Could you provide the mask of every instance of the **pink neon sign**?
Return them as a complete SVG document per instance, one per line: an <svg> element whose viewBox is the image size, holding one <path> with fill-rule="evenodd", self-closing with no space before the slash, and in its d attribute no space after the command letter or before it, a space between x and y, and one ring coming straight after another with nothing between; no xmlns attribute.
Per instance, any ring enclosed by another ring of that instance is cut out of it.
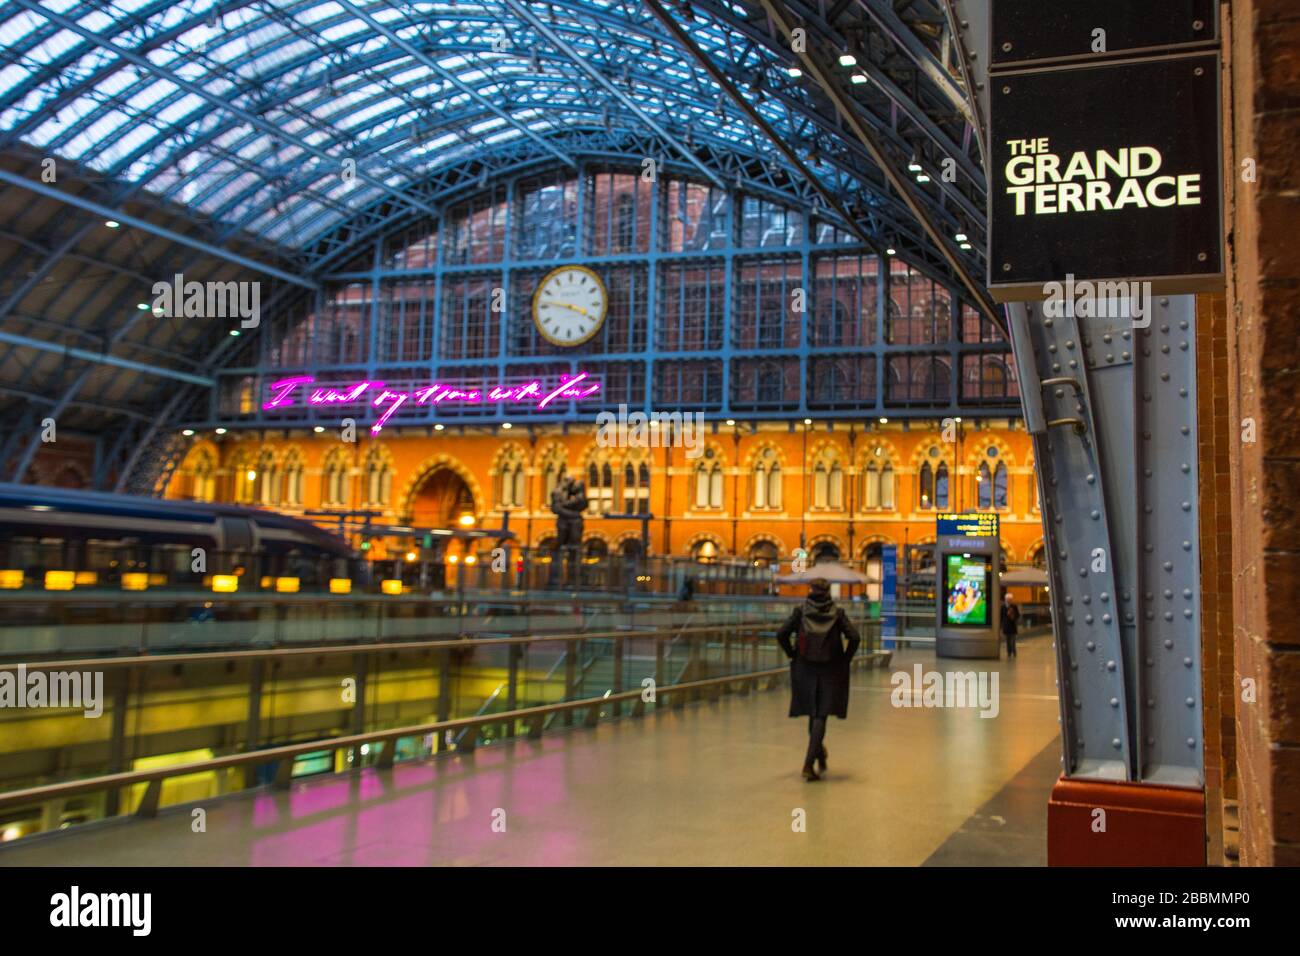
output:
<svg viewBox="0 0 1300 956"><path fill-rule="evenodd" d="M271 398L261 406L266 412L278 408L343 406L364 403L383 411L370 430L376 434L397 410L408 402L414 405L524 403L541 411L556 400L581 400L597 394L601 383L589 379L589 372L582 371L573 376L563 375L553 384L534 379L518 384L502 384L487 388L471 387L467 388L437 383L411 390L387 388L383 382L364 380L343 386L325 386L308 389L316 381L313 376L290 377L270 384Z"/></svg>

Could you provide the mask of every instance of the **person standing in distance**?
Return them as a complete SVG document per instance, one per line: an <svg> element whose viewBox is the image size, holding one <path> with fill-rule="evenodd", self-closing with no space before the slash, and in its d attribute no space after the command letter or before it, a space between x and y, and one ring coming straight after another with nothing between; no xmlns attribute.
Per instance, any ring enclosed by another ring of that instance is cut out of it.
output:
<svg viewBox="0 0 1300 956"><path fill-rule="evenodd" d="M1008 658L1015 658L1017 654L1016 644L1017 630L1017 624L1021 612L1008 591L1005 595L1005 600L1001 622L1001 629L1006 639Z"/></svg>
<svg viewBox="0 0 1300 956"><path fill-rule="evenodd" d="M828 754L824 741L829 715L846 718L849 693L849 665L860 644L860 635L843 610L831 599L829 584L823 577L810 582L808 595L802 606L795 608L777 633L776 639L791 662L791 699L789 717L809 717L809 740L802 772L804 779L811 782L821 779L815 764L823 775L827 770Z"/></svg>

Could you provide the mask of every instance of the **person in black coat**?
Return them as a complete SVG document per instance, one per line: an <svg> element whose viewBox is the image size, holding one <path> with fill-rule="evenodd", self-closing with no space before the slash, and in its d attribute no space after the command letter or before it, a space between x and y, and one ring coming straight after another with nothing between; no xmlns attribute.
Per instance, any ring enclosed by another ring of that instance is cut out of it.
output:
<svg viewBox="0 0 1300 956"><path fill-rule="evenodd" d="M809 716L809 741L802 773L806 781L820 780L814 761L819 765L822 774L826 772L828 753L824 743L828 716L834 715L842 719L846 718L849 693L849 665L860 644L860 634L830 596L829 582L819 577L811 582L808 595L802 606L796 608L778 631L776 639L791 662L791 717Z"/></svg>

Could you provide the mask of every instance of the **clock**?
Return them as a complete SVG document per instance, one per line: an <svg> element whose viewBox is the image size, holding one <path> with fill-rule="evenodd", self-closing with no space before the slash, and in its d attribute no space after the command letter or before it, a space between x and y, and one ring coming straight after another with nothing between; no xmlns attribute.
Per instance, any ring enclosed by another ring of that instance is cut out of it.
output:
<svg viewBox="0 0 1300 956"><path fill-rule="evenodd" d="M604 284L594 271L582 266L570 265L556 268L543 277L534 293L532 305L533 320L540 334L549 342L558 346L574 347L589 340L600 330L607 312L608 297Z"/></svg>

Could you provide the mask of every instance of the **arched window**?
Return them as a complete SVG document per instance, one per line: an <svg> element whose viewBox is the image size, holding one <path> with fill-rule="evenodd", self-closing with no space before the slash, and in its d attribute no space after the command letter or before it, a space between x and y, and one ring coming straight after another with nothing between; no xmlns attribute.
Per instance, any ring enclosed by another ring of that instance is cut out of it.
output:
<svg viewBox="0 0 1300 956"><path fill-rule="evenodd" d="M379 447L374 447L368 452L363 470L363 485L366 508L386 508L391 500L392 480L392 469L387 457Z"/></svg>
<svg viewBox="0 0 1300 956"><path fill-rule="evenodd" d="M545 455L542 467L542 500L544 504L549 503L550 497L565 470L562 458L557 450L553 449Z"/></svg>
<svg viewBox="0 0 1300 956"><path fill-rule="evenodd" d="M279 504L280 492L279 482L280 476L279 469L274 453L269 449L265 449L259 457L256 469L257 501L264 506L273 506Z"/></svg>
<svg viewBox="0 0 1300 956"><path fill-rule="evenodd" d="M762 451L754 464L751 479L753 490L753 507L757 510L780 510L782 500L781 471L776 452L771 447Z"/></svg>
<svg viewBox="0 0 1300 956"><path fill-rule="evenodd" d="M998 462L993 474L993 505L995 509L1003 510L1008 508L1008 472L1004 462Z"/></svg>
<svg viewBox="0 0 1300 956"><path fill-rule="evenodd" d="M841 553L839 547L830 541L822 541L813 546L810 558L810 565L834 563L840 561Z"/></svg>
<svg viewBox="0 0 1300 956"><path fill-rule="evenodd" d="M987 462L981 462L976 476L977 490L977 499L978 507L982 510L988 510L992 504L993 489L992 476Z"/></svg>
<svg viewBox="0 0 1300 956"><path fill-rule="evenodd" d="M779 548L771 541L760 541L751 546L748 556L754 567L765 568L778 566L780 561Z"/></svg>
<svg viewBox="0 0 1300 956"><path fill-rule="evenodd" d="M615 495L614 472L609 462L599 463L594 461L589 464L587 472L587 485L588 511L592 514L606 514L612 512Z"/></svg>
<svg viewBox="0 0 1300 956"><path fill-rule="evenodd" d="M630 514L650 514L650 470L648 464L644 461L636 465L629 461L624 467L624 512Z"/></svg>
<svg viewBox="0 0 1300 956"><path fill-rule="evenodd" d="M283 473L284 484L283 503L286 507L301 507L303 503L304 479L304 471L301 453L296 449L292 449L285 457Z"/></svg>
<svg viewBox="0 0 1300 956"><path fill-rule="evenodd" d="M255 499L257 472L250 457L245 452L239 452L232 459L230 468L233 487L233 501L238 504L252 504Z"/></svg>
<svg viewBox="0 0 1300 956"><path fill-rule="evenodd" d="M347 503L347 475L348 471L347 454L343 449L335 449L326 456L322 471L322 492L321 499L323 507L344 507Z"/></svg>
<svg viewBox="0 0 1300 956"><path fill-rule="evenodd" d="M843 472L837 457L833 451L828 449L819 455L813 469L813 507L817 509L836 510L843 508Z"/></svg>
<svg viewBox="0 0 1300 956"><path fill-rule="evenodd" d="M192 475L192 489L191 496L194 501L201 502L212 502L215 497L215 478L216 464L212 454L205 449L199 453L195 462Z"/></svg>
<svg viewBox="0 0 1300 956"><path fill-rule="evenodd" d="M497 500L499 509L519 509L525 506L526 475L524 461L517 451L511 451L501 461L496 478Z"/></svg>
<svg viewBox="0 0 1300 956"><path fill-rule="evenodd" d="M895 504L894 473L891 462L880 459L884 452L878 447L874 452L874 456L863 469L862 492L861 500L863 510L894 510Z"/></svg>
<svg viewBox="0 0 1300 956"><path fill-rule="evenodd" d="M930 509L934 507L934 475L930 464L927 462L922 465L919 475L919 506L923 509Z"/></svg>
<svg viewBox="0 0 1300 956"><path fill-rule="evenodd" d="M934 495L935 508L945 510L949 508L949 473L946 463L940 463L936 471Z"/></svg>
<svg viewBox="0 0 1300 956"><path fill-rule="evenodd" d="M720 550L715 542L711 540L706 539L696 543L692 546L691 553L692 558L698 563L707 564L716 563L720 553Z"/></svg>
<svg viewBox="0 0 1300 956"><path fill-rule="evenodd" d="M694 473L694 508L699 509L719 509L723 507L723 470L720 462L706 459L697 464Z"/></svg>
<svg viewBox="0 0 1300 956"><path fill-rule="evenodd" d="M585 542L583 548L583 559L585 563L599 563L608 557L609 553L609 548L607 542L600 538L592 537Z"/></svg>

